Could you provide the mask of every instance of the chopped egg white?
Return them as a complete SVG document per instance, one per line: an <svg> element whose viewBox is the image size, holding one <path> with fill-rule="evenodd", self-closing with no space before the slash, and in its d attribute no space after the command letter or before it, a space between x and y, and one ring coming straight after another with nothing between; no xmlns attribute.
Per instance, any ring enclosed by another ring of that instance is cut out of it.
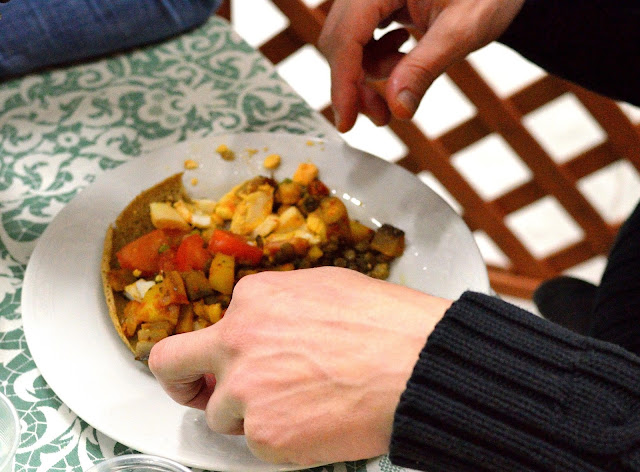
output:
<svg viewBox="0 0 640 472"><path fill-rule="evenodd" d="M255 238L258 236L265 237L274 231L278 227L279 223L279 218L276 214L271 214L264 219L254 230L251 237Z"/></svg>
<svg viewBox="0 0 640 472"><path fill-rule="evenodd" d="M305 218L296 206L291 206L284 211L280 216L280 223L278 228L278 232L283 233L292 231L304 225L305 223Z"/></svg>
<svg viewBox="0 0 640 472"><path fill-rule="evenodd" d="M124 292L127 297L131 300L141 301L146 293L156 282L154 281L148 281L144 279L138 279L137 281L125 287Z"/></svg>
<svg viewBox="0 0 640 472"><path fill-rule="evenodd" d="M191 215L191 224L196 227L201 228L208 228L212 226L212 219L210 215L207 215L196 212Z"/></svg>

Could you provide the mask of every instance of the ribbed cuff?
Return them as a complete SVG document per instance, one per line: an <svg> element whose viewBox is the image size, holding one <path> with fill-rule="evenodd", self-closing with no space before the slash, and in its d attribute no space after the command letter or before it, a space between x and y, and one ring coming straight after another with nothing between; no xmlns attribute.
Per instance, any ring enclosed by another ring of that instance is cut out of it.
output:
<svg viewBox="0 0 640 472"><path fill-rule="evenodd" d="M640 470L640 359L617 346L582 337L494 297L467 291L448 311L429 338L396 411L390 456L393 463L409 468L432 471L567 471Z"/></svg>

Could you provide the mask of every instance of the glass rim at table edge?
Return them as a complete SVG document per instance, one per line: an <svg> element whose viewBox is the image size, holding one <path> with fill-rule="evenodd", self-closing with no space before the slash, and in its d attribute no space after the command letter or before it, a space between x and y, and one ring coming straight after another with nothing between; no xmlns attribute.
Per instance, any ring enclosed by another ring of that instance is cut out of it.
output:
<svg viewBox="0 0 640 472"><path fill-rule="evenodd" d="M123 467L135 465L170 466L173 472L190 472L191 469L171 459L152 454L132 453L134 454L125 454L106 459L95 464L85 472L98 472L107 465L113 465L121 467L114 470L127 470ZM139 461L136 463L130 464L131 461Z"/></svg>
<svg viewBox="0 0 640 472"><path fill-rule="evenodd" d="M3 461L0 461L0 471L5 469L13 460L20 443L21 433L20 419L16 408L8 397L8 396L0 392L0 402L6 405L16 427L16 429L13 442L7 450L8 454Z"/></svg>

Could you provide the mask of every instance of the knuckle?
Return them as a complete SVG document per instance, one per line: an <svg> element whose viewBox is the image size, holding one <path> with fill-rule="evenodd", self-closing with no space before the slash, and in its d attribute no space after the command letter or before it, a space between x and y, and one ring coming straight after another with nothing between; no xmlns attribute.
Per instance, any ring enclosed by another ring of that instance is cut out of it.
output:
<svg viewBox="0 0 640 472"><path fill-rule="evenodd" d="M408 60L405 65L407 76L411 77L414 85L411 88L414 93L418 96L422 96L430 84L437 78L437 74L428 66L417 61L412 60Z"/></svg>
<svg viewBox="0 0 640 472"><path fill-rule="evenodd" d="M334 54L335 50L339 43L336 39L343 36L340 31L340 22L335 20L335 16L334 12L330 12L324 24L316 43L317 49L328 59Z"/></svg>
<svg viewBox="0 0 640 472"><path fill-rule="evenodd" d="M315 456L317 445L310 444L306 435L302 435L291 432L286 432L269 421L247 414L244 421L244 431L248 447L255 456L267 462L276 463L291 463L303 466L311 466L323 461Z"/></svg>
<svg viewBox="0 0 640 472"><path fill-rule="evenodd" d="M446 41L455 56L464 56L478 45L479 40L479 33L472 16L462 19L448 29L446 35Z"/></svg>
<svg viewBox="0 0 640 472"><path fill-rule="evenodd" d="M215 417L209 414L205 414L205 420L208 428L212 431L216 433L224 434L225 432L220 428L220 424L219 423Z"/></svg>
<svg viewBox="0 0 640 472"><path fill-rule="evenodd" d="M247 292L251 292L253 278L250 274L239 279L233 289L232 301L240 299L244 297Z"/></svg>
<svg viewBox="0 0 640 472"><path fill-rule="evenodd" d="M251 334L251 330L247 329L246 325L242 321L234 320L234 322L224 324L224 328L220 330L218 336L221 347L227 352L232 355L236 354L242 350ZM221 329L223 325L220 325Z"/></svg>
<svg viewBox="0 0 640 472"><path fill-rule="evenodd" d="M250 421L249 418L245 418L244 429L248 447L254 455L263 460L274 463L281 462L287 462L288 456L285 452L285 444L282 443L282 436L278 434L276 430L268 425L257 425L255 421Z"/></svg>
<svg viewBox="0 0 640 472"><path fill-rule="evenodd" d="M265 271L245 276L241 278L236 286L236 290L240 285L240 301L249 300L253 302L260 299L268 299L268 297L277 296L286 285L283 279L290 276L289 272L284 271L280 272L276 271ZM234 297L237 295L234 289Z"/></svg>
<svg viewBox="0 0 640 472"><path fill-rule="evenodd" d="M260 272L255 274L247 275L239 279L234 288L232 299L232 301L243 301L246 299L252 300L257 295L270 280L272 272L266 271L264 272Z"/></svg>
<svg viewBox="0 0 640 472"><path fill-rule="evenodd" d="M248 380L252 377L236 372L232 372L225 380L225 388L227 397L234 403L239 404L246 404L247 397L246 392L249 390L248 385Z"/></svg>

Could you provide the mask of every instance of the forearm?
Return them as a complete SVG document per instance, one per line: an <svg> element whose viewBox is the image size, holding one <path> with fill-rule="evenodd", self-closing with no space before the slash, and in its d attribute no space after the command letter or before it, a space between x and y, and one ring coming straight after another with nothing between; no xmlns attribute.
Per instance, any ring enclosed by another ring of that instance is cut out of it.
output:
<svg viewBox="0 0 640 472"><path fill-rule="evenodd" d="M495 298L468 292L451 307L429 338L397 409L391 446L391 459L396 464L416 469L445 471L568 470L640 470L640 359L616 346L581 337Z"/></svg>
<svg viewBox="0 0 640 472"><path fill-rule="evenodd" d="M628 0L589 0L578 2L561 2L549 0L527 0L519 14L499 40L549 72L613 98L640 105L640 60L640 2Z"/></svg>

